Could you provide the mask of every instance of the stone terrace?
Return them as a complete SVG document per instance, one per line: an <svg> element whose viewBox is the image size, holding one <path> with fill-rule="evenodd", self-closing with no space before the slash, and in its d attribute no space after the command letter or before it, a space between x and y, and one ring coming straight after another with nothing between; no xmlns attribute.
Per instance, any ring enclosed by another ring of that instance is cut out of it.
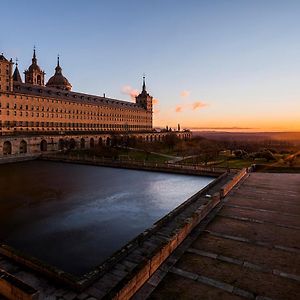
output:
<svg viewBox="0 0 300 300"><path fill-rule="evenodd" d="M30 262L13 253L9 256L13 257L19 261L23 261L21 265L7 258L7 253L3 256L3 251L6 252L5 248L1 247L0 262L0 269L12 275L37 291L39 292L39 299L59 299L63 300L82 299L90 300L97 299L110 299L114 298L123 299L128 299L150 276L157 268L181 242L198 223L220 202L220 189L230 182L230 186L235 178L241 176L233 172L229 173L225 173L217 179L167 215L148 230L151 234L147 235L146 231L138 237L145 235L145 239L138 240L138 246L132 247L134 242L129 243L131 249L118 260L102 276L80 292L75 291L60 281L52 280L24 266L24 261L28 264L32 266ZM63 274L59 273L55 278L61 278ZM1 287L1 275L0 277L0 289Z"/></svg>
<svg viewBox="0 0 300 300"><path fill-rule="evenodd" d="M249 173L251 174L229 193L218 208L211 212L154 274L133 298L134 300L147 299L253 299L259 300L282 299L286 300L299 299L300 295L300 174Z"/></svg>

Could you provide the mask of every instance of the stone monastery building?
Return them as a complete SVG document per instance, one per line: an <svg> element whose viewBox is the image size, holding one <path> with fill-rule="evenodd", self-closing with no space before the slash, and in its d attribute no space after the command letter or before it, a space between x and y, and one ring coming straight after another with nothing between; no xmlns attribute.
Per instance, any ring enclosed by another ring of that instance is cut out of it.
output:
<svg viewBox="0 0 300 300"><path fill-rule="evenodd" d="M124 101L98 96L85 94L71 91L72 87L68 79L63 76L62 71L58 57L54 75L46 82L45 77L45 73L38 64L36 54L34 49L32 63L25 72L25 83L22 79L17 64L13 73L13 64L12 60L8 61L3 54L0 57L0 96L1 112L0 131L3 135L19 133L58 133L102 131L133 132L142 132L152 130L152 97L147 93L144 79L142 92L136 98L136 103Z"/></svg>

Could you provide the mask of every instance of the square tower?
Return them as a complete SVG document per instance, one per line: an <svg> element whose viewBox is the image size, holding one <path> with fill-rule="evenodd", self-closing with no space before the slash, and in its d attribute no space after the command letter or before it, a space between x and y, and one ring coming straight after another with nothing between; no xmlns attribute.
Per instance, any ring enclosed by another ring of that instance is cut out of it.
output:
<svg viewBox="0 0 300 300"><path fill-rule="evenodd" d="M0 92L11 92L13 89L13 78L12 76L13 64L12 60L9 61L4 57L3 52L0 56Z"/></svg>
<svg viewBox="0 0 300 300"><path fill-rule="evenodd" d="M143 77L143 84L142 91L136 98L136 103L140 106L147 110L148 111L152 113L153 103L153 97L148 94L146 90L145 79L145 77Z"/></svg>

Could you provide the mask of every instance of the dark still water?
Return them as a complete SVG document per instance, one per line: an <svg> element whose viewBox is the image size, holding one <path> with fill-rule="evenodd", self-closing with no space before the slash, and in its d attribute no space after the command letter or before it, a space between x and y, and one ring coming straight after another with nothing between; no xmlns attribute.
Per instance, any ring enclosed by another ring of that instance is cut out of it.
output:
<svg viewBox="0 0 300 300"><path fill-rule="evenodd" d="M133 238L209 183L213 178L130 170L39 161L28 162L6 165L0 165L0 242L5 243L61 269L74 274L82 275L101 263L109 256Z"/></svg>

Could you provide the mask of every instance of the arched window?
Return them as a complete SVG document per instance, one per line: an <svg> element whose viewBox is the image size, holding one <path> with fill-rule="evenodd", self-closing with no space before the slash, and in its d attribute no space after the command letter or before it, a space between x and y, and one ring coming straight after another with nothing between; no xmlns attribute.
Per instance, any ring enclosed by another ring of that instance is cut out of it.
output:
<svg viewBox="0 0 300 300"><path fill-rule="evenodd" d="M41 85L41 76L39 75L37 75L37 84L40 85Z"/></svg>

